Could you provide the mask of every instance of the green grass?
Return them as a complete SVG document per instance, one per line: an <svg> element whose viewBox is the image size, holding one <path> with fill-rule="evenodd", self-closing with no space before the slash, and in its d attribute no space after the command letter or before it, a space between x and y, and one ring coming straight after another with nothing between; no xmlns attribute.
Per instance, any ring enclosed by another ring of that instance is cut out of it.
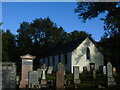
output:
<svg viewBox="0 0 120 90"><path fill-rule="evenodd" d="M49 80L55 80L56 76L55 78L55 73L51 74L53 75L48 74L46 75L46 79Z"/></svg>

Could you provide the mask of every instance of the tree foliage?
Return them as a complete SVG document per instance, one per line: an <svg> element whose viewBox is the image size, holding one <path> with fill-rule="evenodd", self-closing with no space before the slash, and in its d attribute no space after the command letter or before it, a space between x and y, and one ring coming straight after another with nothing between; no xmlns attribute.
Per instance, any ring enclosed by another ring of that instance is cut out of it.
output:
<svg viewBox="0 0 120 90"><path fill-rule="evenodd" d="M46 51L58 44L66 43L66 42L77 39L78 38L83 37L90 36L89 34L83 31L78 31L76 30L70 33L65 32L65 30L61 27L57 27L57 25L53 22L52 22L50 18L46 18L42 19L43 18L38 18L29 23L30 22L24 22L20 23L20 26L17 31L18 33L17 35L13 35L10 31L11 30L7 30L7 31L2 33L3 37L3 61L12 61L16 62L17 66L20 67L21 67L21 61L20 56L23 55L28 54L35 55L36 57L36 59L34 61L34 68L35 70L38 66L39 68L39 60L41 56L45 54ZM17 70L20 71L20 70L21 69Z"/></svg>
<svg viewBox="0 0 120 90"><path fill-rule="evenodd" d="M120 33L120 2L98 2L100 3L96 2L78 2L78 5L76 9L75 10L76 14L77 12L79 17L83 22L85 22L90 19L98 17L99 15L104 13L107 15L103 18L100 19L103 20L104 20L104 24L105 24L104 28L106 33L106 35L108 35L112 36L117 33Z"/></svg>

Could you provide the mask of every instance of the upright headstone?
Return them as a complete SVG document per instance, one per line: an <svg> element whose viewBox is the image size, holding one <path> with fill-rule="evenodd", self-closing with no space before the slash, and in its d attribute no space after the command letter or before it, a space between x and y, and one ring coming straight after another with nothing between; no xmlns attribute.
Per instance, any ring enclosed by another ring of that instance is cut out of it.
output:
<svg viewBox="0 0 120 90"><path fill-rule="evenodd" d="M37 70L38 78L40 80L42 75L42 71L39 67Z"/></svg>
<svg viewBox="0 0 120 90"><path fill-rule="evenodd" d="M64 76L65 73L64 66L62 63L59 63L58 66L58 71L56 73L56 87L59 88L63 88L64 86L64 79L65 81Z"/></svg>
<svg viewBox="0 0 120 90"><path fill-rule="evenodd" d="M103 66L103 75L106 75L106 66Z"/></svg>
<svg viewBox="0 0 120 90"><path fill-rule="evenodd" d="M38 82L38 78L37 71L30 71L28 76L29 76L28 80L29 78L29 84L37 84Z"/></svg>
<svg viewBox="0 0 120 90"><path fill-rule="evenodd" d="M96 79L96 70L94 68L93 73L93 81L97 80Z"/></svg>
<svg viewBox="0 0 120 90"><path fill-rule="evenodd" d="M65 70L65 68L63 64L62 63L58 63L58 71Z"/></svg>
<svg viewBox="0 0 120 90"><path fill-rule="evenodd" d="M53 68L54 67L50 66L48 68L47 74L52 74Z"/></svg>
<svg viewBox="0 0 120 90"><path fill-rule="evenodd" d="M100 66L99 68L99 72L102 73L103 73L103 66Z"/></svg>
<svg viewBox="0 0 120 90"><path fill-rule="evenodd" d="M113 76L112 69L112 65L109 61L107 64L107 74L108 86L115 86L116 84L116 83Z"/></svg>
<svg viewBox="0 0 120 90"><path fill-rule="evenodd" d="M112 69L114 77L115 76L117 75L116 71L116 67L113 67Z"/></svg>
<svg viewBox="0 0 120 90"><path fill-rule="evenodd" d="M46 85L47 83L46 78L46 74L45 73L47 69L47 67L44 63L41 67L42 73L42 77L41 84Z"/></svg>
<svg viewBox="0 0 120 90"><path fill-rule="evenodd" d="M15 63L11 62L3 62L2 65L2 87L3 89L7 88L11 89L12 88L16 88L16 67Z"/></svg>
<svg viewBox="0 0 120 90"><path fill-rule="evenodd" d="M16 77L16 84L19 85L20 80L20 76L18 74Z"/></svg>
<svg viewBox="0 0 120 90"><path fill-rule="evenodd" d="M74 80L75 85L76 83L80 83L79 72L79 66L73 66L73 75L74 73L73 77L75 78L73 78Z"/></svg>
<svg viewBox="0 0 120 90"><path fill-rule="evenodd" d="M33 59L35 59L35 56L33 56L29 54L22 56L20 56L22 60L22 70L21 74L22 72L20 84L19 88L25 88L26 86L27 84L28 86L28 72L33 70Z"/></svg>
<svg viewBox="0 0 120 90"><path fill-rule="evenodd" d="M87 67L85 65L83 68L83 74L87 74L88 72Z"/></svg>

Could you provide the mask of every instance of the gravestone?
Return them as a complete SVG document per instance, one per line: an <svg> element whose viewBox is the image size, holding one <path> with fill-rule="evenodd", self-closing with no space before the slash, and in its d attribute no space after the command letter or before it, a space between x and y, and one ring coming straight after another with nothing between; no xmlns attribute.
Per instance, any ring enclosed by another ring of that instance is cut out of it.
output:
<svg viewBox="0 0 120 90"><path fill-rule="evenodd" d="M39 67L37 70L38 78L38 80L40 80L42 75L42 71Z"/></svg>
<svg viewBox="0 0 120 90"><path fill-rule="evenodd" d="M63 88L64 86L64 79L65 81L64 77L65 73L64 65L61 63L59 63L58 66L58 71L56 73L56 87L59 88Z"/></svg>
<svg viewBox="0 0 120 90"><path fill-rule="evenodd" d="M20 76L18 74L16 77L16 84L19 85L20 80Z"/></svg>
<svg viewBox="0 0 120 90"><path fill-rule="evenodd" d="M79 72L79 66L73 66L73 75L74 73L73 78L74 76L73 80L74 78L74 84L80 83Z"/></svg>
<svg viewBox="0 0 120 90"><path fill-rule="evenodd" d="M114 77L115 76L117 75L116 71L116 67L113 67L112 69Z"/></svg>
<svg viewBox="0 0 120 90"><path fill-rule="evenodd" d="M88 72L87 67L85 65L83 68L83 74L87 74Z"/></svg>
<svg viewBox="0 0 120 90"><path fill-rule="evenodd" d="M29 82L29 84L37 84L38 82L38 78L37 71L30 71L28 75L29 77L28 76Z"/></svg>
<svg viewBox="0 0 120 90"><path fill-rule="evenodd" d="M57 71L56 74L56 87L59 88L63 88L64 86L64 71L60 70L61 71Z"/></svg>
<svg viewBox="0 0 120 90"><path fill-rule="evenodd" d="M58 71L63 70L65 70L65 68L63 64L62 63L58 63Z"/></svg>
<svg viewBox="0 0 120 90"><path fill-rule="evenodd" d="M93 81L97 80L96 79L96 70L94 68L93 73Z"/></svg>
<svg viewBox="0 0 120 90"><path fill-rule="evenodd" d="M99 66L99 72L102 73L103 73L103 66Z"/></svg>
<svg viewBox="0 0 120 90"><path fill-rule="evenodd" d="M116 84L116 83L113 76L112 69L112 65L109 61L107 64L107 76L108 86L115 86Z"/></svg>
<svg viewBox="0 0 120 90"><path fill-rule="evenodd" d="M106 66L103 66L103 75L106 75Z"/></svg>
<svg viewBox="0 0 120 90"><path fill-rule="evenodd" d="M19 88L25 88L26 86L27 84L28 86L28 72L33 70L33 59L35 59L35 56L33 56L29 54L22 56L20 56L22 60L22 66L21 79L20 83Z"/></svg>
<svg viewBox="0 0 120 90"><path fill-rule="evenodd" d="M50 66L48 68L47 74L52 74L53 68L54 67Z"/></svg>
<svg viewBox="0 0 120 90"><path fill-rule="evenodd" d="M11 89L12 88L16 88L16 67L15 63L11 62L3 62L2 65L2 87L3 89L7 88Z"/></svg>
<svg viewBox="0 0 120 90"><path fill-rule="evenodd" d="M44 63L41 67L42 73L42 77L41 84L44 86L47 84L46 77L45 73L47 69L47 67Z"/></svg>

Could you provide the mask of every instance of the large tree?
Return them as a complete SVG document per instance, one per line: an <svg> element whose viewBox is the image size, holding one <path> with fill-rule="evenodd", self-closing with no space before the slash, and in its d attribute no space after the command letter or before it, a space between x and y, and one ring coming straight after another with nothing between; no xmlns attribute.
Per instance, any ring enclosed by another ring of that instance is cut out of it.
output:
<svg viewBox="0 0 120 90"><path fill-rule="evenodd" d="M78 4L77 8L75 10L76 14L77 12L79 17L83 22L85 22L90 19L98 17L99 15L104 13L107 15L104 17L99 19L104 20L104 24L105 24L104 28L106 33L106 35L113 36L115 34L116 34L120 33L120 2L79 2L76 4Z"/></svg>
<svg viewBox="0 0 120 90"><path fill-rule="evenodd" d="M14 57L16 53L15 39L15 36L9 31L11 30L6 30L6 32L3 31L2 34L2 60L5 61L14 61L15 59L15 57ZM15 60L15 62L16 62L16 61Z"/></svg>

